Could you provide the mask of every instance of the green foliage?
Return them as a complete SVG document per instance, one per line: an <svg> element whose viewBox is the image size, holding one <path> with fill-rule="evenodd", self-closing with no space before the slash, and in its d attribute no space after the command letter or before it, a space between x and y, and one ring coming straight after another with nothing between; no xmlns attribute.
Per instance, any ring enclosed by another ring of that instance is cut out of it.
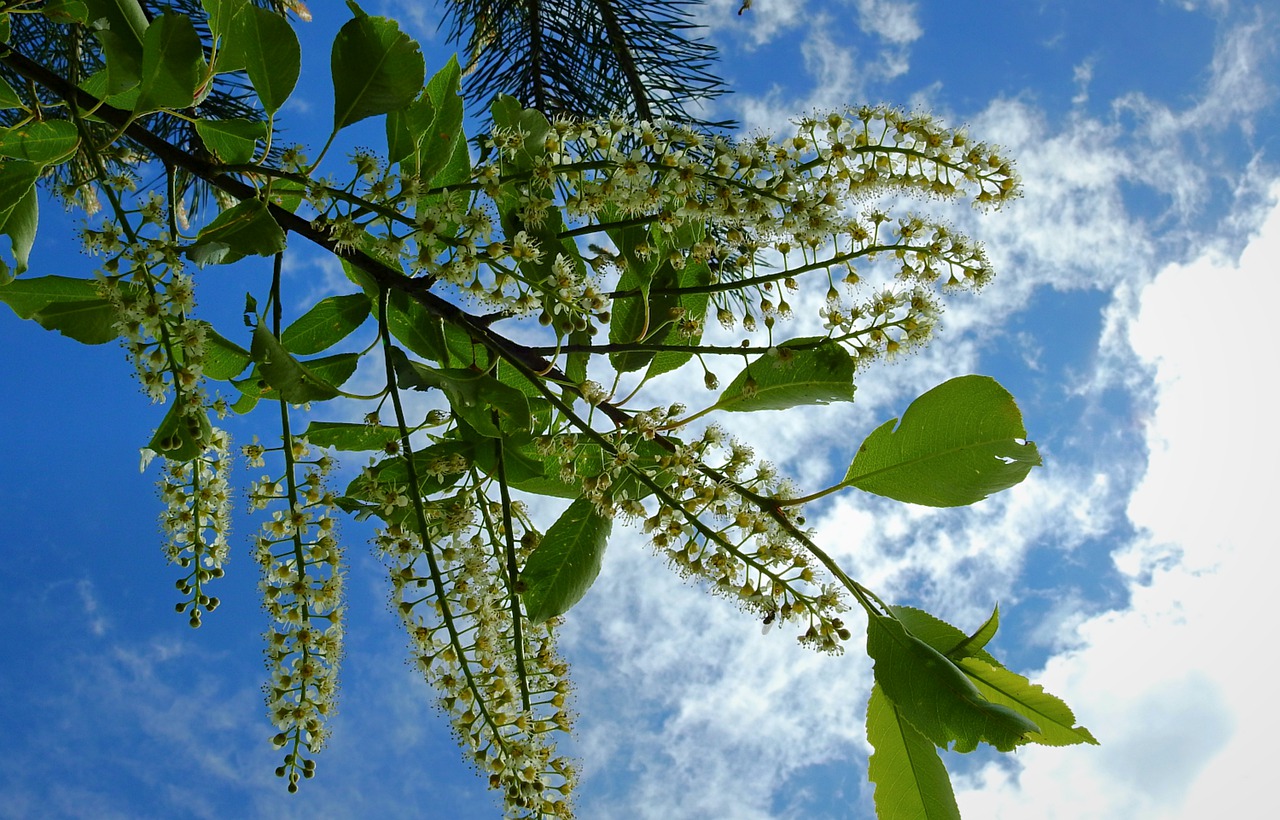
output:
<svg viewBox="0 0 1280 820"><path fill-rule="evenodd" d="M300 43L280 1L204 0L205 21L172 12L148 16L136 0L46 3L47 21L77 32L101 72L63 76L10 47L1 57L0 107L20 117L0 132L0 225L15 265L0 267L0 298L16 315L90 345L119 339L148 395L169 405L145 451L165 461L161 485L168 556L180 567L178 608L194 627L218 605L207 589L222 575L231 500L227 438L212 419L230 410L278 426L280 439L241 448L250 465L275 470L249 487L250 510L271 513L252 542L269 618L267 706L288 789L313 776L337 694L346 564L333 522L343 513L370 522L414 664L435 688L456 732L513 817L568 817L576 770L554 747L570 724L568 668L555 651L555 628L597 579L615 522L641 521L654 549L677 570L757 616L795 630L801 644L838 655L853 635L841 617L850 602L863 611L874 678L866 719L877 811L884 817L956 818L956 803L937 749L1097 743L1064 703L1006 667L987 651L999 625L998 610L969 636L921 610L889 606L844 572L803 527L803 504L850 487L912 504L966 506L1020 483L1040 461L1012 397L990 377L961 375L927 392L865 438L842 482L800 498L772 467L702 418L850 401L872 362L928 342L944 292L983 284L992 274L980 245L920 216L849 207L886 191L998 203L1017 193L1017 177L999 152L925 118L865 106L800 120L785 150L762 138L734 143L673 122L562 119L498 94L489 106L494 129L467 145L458 61L451 59L427 82L421 48L394 22L355 5L332 45L333 130L313 163L299 147L276 152L275 118L299 81ZM93 274L26 276L38 221L37 180L73 166L70 198L103 209L87 215L81 238L101 264ZM273 257L245 302L246 328L195 318L194 280L182 267L232 264ZM337 258L358 291L320 298L287 324L283 257L305 244ZM337 131L384 115L387 155L356 152L346 184L319 170ZM266 119L210 115L201 103L220 76L247 80ZM654 380L694 397L693 383L717 391L720 364L738 372L704 407L646 406ZM794 300L821 304L822 335L778 341ZM597 3L611 21L600 41L626 45L642 32L645 12ZM330 449L369 463L339 495L326 487L334 462ZM883 255L895 261L881 279L842 293L832 284L856 261L869 276ZM196 212L197 193L175 183L180 172L216 190L216 213ZM129 155L132 171L166 183L133 191L133 176L111 172L106 156ZM171 143L166 128L193 120L199 146ZM544 529L538 495L571 502ZM663 72L645 63L616 69L631 84ZM240 395L229 408L206 389L223 381ZM343 389L363 364L372 396ZM744 336L730 345L705 324L713 320ZM565 77L568 91L597 88L581 75ZM303 436L292 431L299 413L311 414ZM491 63L480 59L481 84L492 83ZM826 300L793 297L808 287Z"/></svg>
<svg viewBox="0 0 1280 820"><path fill-rule="evenodd" d="M939 507L968 505L1021 482L1040 459L1034 444L1025 440L1027 434L1013 397L990 377L966 376L949 380L916 398L900 419L888 420L864 440L842 484L905 502Z"/></svg>
<svg viewBox="0 0 1280 820"><path fill-rule="evenodd" d="M613 522L601 514L593 502L585 498L577 498L548 529L525 563L519 577L522 584L521 596L525 604L526 616L532 623L538 624L565 613L585 595L599 573Z"/></svg>

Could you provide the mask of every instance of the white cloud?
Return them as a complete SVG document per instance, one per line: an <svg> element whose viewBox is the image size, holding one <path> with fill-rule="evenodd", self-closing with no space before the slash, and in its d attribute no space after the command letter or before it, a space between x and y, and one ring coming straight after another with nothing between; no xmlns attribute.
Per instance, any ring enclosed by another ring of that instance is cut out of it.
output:
<svg viewBox="0 0 1280 820"><path fill-rule="evenodd" d="M1275 373L1280 331L1273 322L1223 315L1221 328L1214 327L1215 310L1205 308L1208 294L1230 294L1244 304L1273 305L1280 296L1274 261L1280 253L1280 185L1272 187L1273 205L1260 231L1236 262L1209 253L1185 265L1168 265L1140 295L1140 309L1129 331L1133 349L1155 372L1155 407L1146 429L1150 456L1146 473L1128 505L1128 515L1142 535L1115 559L1132 592L1129 607L1087 620L1065 638L1076 646L1051 660L1041 680L1070 703L1103 743L1099 748L1029 749L1017 755L1015 772L989 766L960 795L962 809L982 817L1022 817L1034 805L1038 816L1061 818L1199 818L1221 810L1224 798L1245 811L1267 804L1268 749L1280 724L1271 703L1266 655L1260 652L1280 561L1270 511L1276 484L1268 469L1280 461L1280 441L1274 436L1273 389L1266 374Z"/></svg>

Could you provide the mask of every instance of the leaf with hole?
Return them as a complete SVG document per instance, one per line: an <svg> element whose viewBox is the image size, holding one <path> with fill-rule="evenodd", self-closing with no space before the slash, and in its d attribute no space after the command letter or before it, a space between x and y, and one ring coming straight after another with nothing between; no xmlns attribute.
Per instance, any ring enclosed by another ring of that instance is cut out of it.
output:
<svg viewBox="0 0 1280 820"><path fill-rule="evenodd" d="M1021 482L1040 459L1036 446L1027 440L1020 413L1011 395L991 377L972 375L949 380L916 398L901 417L884 423L864 440L841 484L905 502L940 507L969 505Z"/></svg>

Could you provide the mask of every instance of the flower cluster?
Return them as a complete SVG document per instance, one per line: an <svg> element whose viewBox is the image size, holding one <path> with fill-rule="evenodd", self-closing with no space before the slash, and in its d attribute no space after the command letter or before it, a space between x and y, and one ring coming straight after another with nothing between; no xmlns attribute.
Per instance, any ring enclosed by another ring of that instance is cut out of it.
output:
<svg viewBox="0 0 1280 820"><path fill-rule="evenodd" d="M356 157L357 177L348 188L312 187L318 219L340 242L346 225L357 233L368 230L382 253L401 260L412 273L449 283L470 299L509 315L536 314L559 332L594 329L590 319L606 322L614 294L587 272L620 277L632 266L669 265L678 272L691 264L707 267L709 283L701 286L716 304L721 321L740 322L748 329L788 316L790 306L767 292L775 280L794 286L802 273L834 270L857 260L893 259L906 286L979 287L993 273L980 246L946 226L910 216L894 220L877 208L855 213L854 206L887 192L939 198L970 195L977 206L998 205L1019 193L1018 177L1000 151L927 118L884 107L863 107L800 120L794 133L778 143L762 136L730 143L666 121L631 123L620 117L583 122L526 118L521 128L498 128L482 140L488 159L475 165L471 183L427 193L422 180L400 177ZM641 226L646 237L624 254L616 252L618 232ZM575 242L592 234L605 238L584 260ZM760 271L765 260L782 268ZM377 215L356 223L355 213Z"/></svg>
<svg viewBox="0 0 1280 820"><path fill-rule="evenodd" d="M175 606L179 613L188 612L191 627L200 627L203 612L212 611L219 605L219 598L207 595L206 583L223 576L222 564L227 560L231 505L228 479L231 463L229 438L226 432L212 427L201 455L188 461L166 460L163 473L158 483L159 495L165 506L160 518L165 537L165 553L169 560L189 572L175 583L178 590L186 599Z"/></svg>
<svg viewBox="0 0 1280 820"><path fill-rule="evenodd" d="M325 722L335 713L342 646L344 610L342 552L335 533L336 501L324 484L333 462L327 455L315 455L305 438L292 437L287 448L277 448L284 456L285 472L280 478L264 476L250 487L251 510L275 508L255 539L254 555L261 569L264 607L272 618L265 652L272 679L265 689L269 715L279 731L272 740L276 748L287 747L283 765L276 770L278 776L287 777L289 791L296 791L299 778L314 775L314 760L303 755L320 751L329 733ZM255 442L242 448L251 466L262 467L268 449Z"/></svg>
<svg viewBox="0 0 1280 820"><path fill-rule="evenodd" d="M658 459L657 467L671 482L666 490L657 494L659 507L642 524L652 543L682 575L707 580L713 592L735 600L746 609L764 617L766 623L795 623L801 628L800 643L824 651L838 654L851 634L838 615L847 608L835 584L820 582L809 555L792 532L804 524L798 506L774 503L795 496L790 483L780 478L771 463L755 461L751 447L727 436L713 424L694 443L677 445L675 452Z"/></svg>
<svg viewBox="0 0 1280 820"><path fill-rule="evenodd" d="M394 605L407 629L416 666L441 694L439 704L450 717L460 741L494 789L501 791L509 817L571 817L568 799L576 778L572 763L555 753L554 733L569 731L571 716L566 704L568 693L567 666L556 652L551 623L534 625L512 613L518 605L508 569L509 557L521 565L537 543L537 534L526 522L522 505L489 502L481 486L471 485L448 497L431 500L411 498L402 487L395 489L403 500L387 502L391 520L376 535L375 544L390 566Z"/></svg>

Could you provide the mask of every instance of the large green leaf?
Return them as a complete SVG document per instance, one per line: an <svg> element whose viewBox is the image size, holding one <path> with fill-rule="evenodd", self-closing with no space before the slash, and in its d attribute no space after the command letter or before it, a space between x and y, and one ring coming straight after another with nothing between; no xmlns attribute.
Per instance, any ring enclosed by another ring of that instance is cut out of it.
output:
<svg viewBox="0 0 1280 820"><path fill-rule="evenodd" d="M4 223L10 213L34 186L42 171L42 166L25 160L0 161L0 224Z"/></svg>
<svg viewBox="0 0 1280 820"><path fill-rule="evenodd" d="M206 377L216 380L229 380L241 374L252 360L249 352L222 336L209 324L200 322L205 328L205 353L202 362L203 373Z"/></svg>
<svg viewBox="0 0 1280 820"><path fill-rule="evenodd" d="M274 388L285 401L295 404L331 399L339 395L339 390L303 363L292 357L267 328L260 323L254 331L250 354L259 367L262 377L270 387Z"/></svg>
<svg viewBox="0 0 1280 820"><path fill-rule="evenodd" d="M439 389L445 394L454 413L461 417L482 436L500 438L513 433L528 432L532 426L528 398L518 390L479 370L468 368L434 368L412 361L398 348L392 347L389 356L395 370L397 382L402 386L414 389Z"/></svg>
<svg viewBox="0 0 1280 820"><path fill-rule="evenodd" d="M424 358L444 365L448 364L449 350L444 337L443 320L430 314L427 309L402 291L394 290L388 295L387 310L387 325L392 335L410 350Z"/></svg>
<svg viewBox="0 0 1280 820"><path fill-rule="evenodd" d="M808 338L785 342L751 362L723 391L715 406L728 412L785 409L799 405L824 404L833 401L852 401L854 394L854 363L852 357L838 344L830 340Z"/></svg>
<svg viewBox="0 0 1280 820"><path fill-rule="evenodd" d="M214 67L216 71L225 72L240 70L245 67L245 51L241 40L242 30L236 19L237 15L243 11L249 0L201 0L208 15L208 27L217 47Z"/></svg>
<svg viewBox="0 0 1280 820"><path fill-rule="evenodd" d="M384 451L389 443L399 441L400 436L397 428L364 424L312 421L304 434L311 444L321 447L330 447L345 451Z"/></svg>
<svg viewBox="0 0 1280 820"><path fill-rule="evenodd" d="M93 345L106 343L119 337L114 323L118 315L115 306L105 299L97 298L80 301L51 304L37 312L32 318L47 330L54 330L81 343Z"/></svg>
<svg viewBox="0 0 1280 820"><path fill-rule="evenodd" d="M526 615L532 623L540 623L566 612L584 596L599 574L612 523L611 519L601 514L593 502L584 497L574 501L548 530L527 560L519 576Z"/></svg>
<svg viewBox="0 0 1280 820"><path fill-rule="evenodd" d="M38 224L38 190L33 186L4 214L0 215L0 235L9 235L11 242L11 249L17 268L11 272L6 261L0 257L0 286L7 284L14 275L20 275L27 270L30 252L33 246Z"/></svg>
<svg viewBox="0 0 1280 820"><path fill-rule="evenodd" d="M59 164L73 156L80 141L79 133L74 124L65 120L30 121L18 126L0 130L0 156L29 161L42 166Z"/></svg>
<svg viewBox="0 0 1280 820"><path fill-rule="evenodd" d="M52 304L82 301L99 298L98 284L93 280L53 275L20 279L0 288L0 301L9 305L21 319L30 319L41 310Z"/></svg>
<svg viewBox="0 0 1280 820"><path fill-rule="evenodd" d="M1025 716L1037 724L1038 729L1027 736L1028 741L1044 745L1061 746L1085 743L1097 745L1098 741L1086 728L1076 725L1074 713L1062 700L1047 692L1038 684L1033 684L1026 678L1001 666L994 666L976 657L966 657L957 661L958 668L969 678L988 701L1005 706Z"/></svg>
<svg viewBox="0 0 1280 820"><path fill-rule="evenodd" d="M191 107L196 102L196 91L204 77L203 46L190 18L183 14L165 13L156 18L145 32L140 81L140 92L134 107L135 113L145 113L162 109L183 109Z"/></svg>
<svg viewBox="0 0 1280 820"><path fill-rule="evenodd" d="M903 716L923 735L936 745L945 749L954 741L956 751L965 752L973 750L979 742L986 742L1001 751L1009 751L1039 730L1039 726L1011 708L987 700L963 672L947 657L907 630L902 623L888 616L870 614L868 622L867 652L874 661L874 677Z"/></svg>
<svg viewBox="0 0 1280 820"><path fill-rule="evenodd" d="M878 684L873 686L868 706L866 727L868 740L873 749L869 764L869 780L875 785L874 800L877 816L889 820L959 820L960 816L948 774L933 744L908 722Z"/></svg>
<svg viewBox="0 0 1280 820"><path fill-rule="evenodd" d="M0 300L9 305L19 317L33 320L49 330L56 330L71 338L86 344L102 344L118 337L114 325L116 310L109 302L98 295L97 284L91 280L57 276L16 279L0 288Z"/></svg>
<svg viewBox="0 0 1280 820"><path fill-rule="evenodd" d="M329 297L320 301L286 328L281 335L281 343L294 354L313 354L327 349L340 341L360 326L370 314L370 301L363 292L349 295Z"/></svg>
<svg viewBox="0 0 1280 820"><path fill-rule="evenodd" d="M250 4L234 17L238 28L237 39L243 48L245 69L266 113L271 116L284 104L296 86L301 66L301 54L298 38L289 22L281 16Z"/></svg>
<svg viewBox="0 0 1280 820"><path fill-rule="evenodd" d="M231 165L249 162L255 156L258 141L268 137L268 127L264 121L238 118L223 120L198 120L194 126L208 149L220 162Z"/></svg>
<svg viewBox="0 0 1280 820"><path fill-rule="evenodd" d="M1033 467L1042 463L1034 443L1027 441L1021 415L1011 395L991 377L971 375L949 380L915 399L900 420L892 419L873 431L861 445L842 484L905 502L942 507L972 504L1022 481Z"/></svg>
<svg viewBox="0 0 1280 820"><path fill-rule="evenodd" d="M199 232L197 241L188 251L189 256L199 265L218 264L228 264L249 255L271 256L284 250L286 241L285 234L271 215L268 206L259 199L248 199L218 214L217 218Z"/></svg>
<svg viewBox="0 0 1280 820"><path fill-rule="evenodd" d="M106 57L109 94L117 94L138 85L141 79L144 35L148 25L148 20L138 0L83 0L88 10L88 19L98 27L96 34L102 43Z"/></svg>
<svg viewBox="0 0 1280 820"><path fill-rule="evenodd" d="M340 29L332 47L331 66L335 99L334 124L335 131L366 118L403 108L411 103L423 87L425 76L425 63L418 44L400 30L398 25L393 19L367 16L355 3L348 1L356 16Z"/></svg>
<svg viewBox="0 0 1280 820"><path fill-rule="evenodd" d="M25 108L25 102L4 78L0 76L0 110L8 110L12 109Z"/></svg>

